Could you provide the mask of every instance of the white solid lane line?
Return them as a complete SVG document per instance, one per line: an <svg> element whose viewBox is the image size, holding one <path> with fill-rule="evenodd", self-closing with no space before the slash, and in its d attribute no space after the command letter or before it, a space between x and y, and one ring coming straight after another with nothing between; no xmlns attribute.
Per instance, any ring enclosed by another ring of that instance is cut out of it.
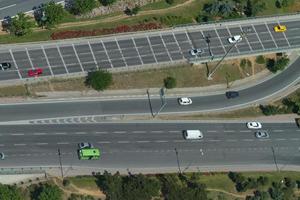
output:
<svg viewBox="0 0 300 200"><path fill-rule="evenodd" d="M2 10L12 7L16 6L16 4L14 4L0 8L0 10Z"/></svg>

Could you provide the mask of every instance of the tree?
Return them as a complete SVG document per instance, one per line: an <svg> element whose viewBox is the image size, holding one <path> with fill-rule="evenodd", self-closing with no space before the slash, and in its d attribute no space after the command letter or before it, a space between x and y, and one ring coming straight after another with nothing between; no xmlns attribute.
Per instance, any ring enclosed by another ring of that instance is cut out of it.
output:
<svg viewBox="0 0 300 200"><path fill-rule="evenodd" d="M45 21L47 28L50 28L54 26L60 22L63 18L65 15L65 11L62 5L61 4L57 4L53 1L52 1L46 5L44 9L44 13Z"/></svg>
<svg viewBox="0 0 300 200"><path fill-rule="evenodd" d="M4 185L0 184L0 199L3 200L23 200L23 197L21 193L20 189L16 188L18 187L8 185Z"/></svg>
<svg viewBox="0 0 300 200"><path fill-rule="evenodd" d="M100 2L103 6L107 6L112 4L118 0L100 0Z"/></svg>
<svg viewBox="0 0 300 200"><path fill-rule="evenodd" d="M276 0L275 2L275 6L278 8L286 7L289 6L290 2L290 0Z"/></svg>
<svg viewBox="0 0 300 200"><path fill-rule="evenodd" d="M117 200L122 199L122 178L118 172L113 175L112 175L106 171L102 174L104 175L98 175L97 178L98 179L97 182L100 187L106 195L106 199L109 200Z"/></svg>
<svg viewBox="0 0 300 200"><path fill-rule="evenodd" d="M89 72L87 77L86 80L86 85L90 86L94 89L98 91L101 91L107 88L112 82L112 74L110 72L101 70L97 70L99 71Z"/></svg>
<svg viewBox="0 0 300 200"><path fill-rule="evenodd" d="M11 33L17 36L22 36L27 34L31 32L31 28L34 26L32 22L30 21L30 17L25 15L24 13L18 13L17 16L12 19L12 22L10 27L9 28Z"/></svg>
<svg viewBox="0 0 300 200"><path fill-rule="evenodd" d="M76 15L85 14L92 11L97 5L97 4L96 0L74 0L74 1L71 7L71 12Z"/></svg>
<svg viewBox="0 0 300 200"><path fill-rule="evenodd" d="M247 0L245 8L244 7L244 12L247 17L249 17L256 16L258 12L260 12L264 10L266 6L265 2L264 2L260 0Z"/></svg>
<svg viewBox="0 0 300 200"><path fill-rule="evenodd" d="M174 77L170 77L170 76L164 79L164 85L167 89L171 89L175 87L176 87L176 83L177 85L176 80Z"/></svg>
<svg viewBox="0 0 300 200"><path fill-rule="evenodd" d="M123 178L123 200L141 200L141 199L145 200L149 200L153 199L154 196L158 196L159 195L160 185L156 178L148 178L141 174L137 174L139 175L133 175L127 176Z"/></svg>
<svg viewBox="0 0 300 200"><path fill-rule="evenodd" d="M272 199L279 200L283 200L284 198L283 199L284 195L283 188L281 183L276 183L275 181L272 185L272 188L269 189L269 192Z"/></svg>
<svg viewBox="0 0 300 200"><path fill-rule="evenodd" d="M288 64L289 62L289 58L285 56L286 57L283 57L278 60L277 61L274 67L275 72L283 70Z"/></svg>
<svg viewBox="0 0 300 200"><path fill-rule="evenodd" d="M263 186L267 185L269 181L268 177L264 176L260 176L257 180L257 182L258 184Z"/></svg>
<svg viewBox="0 0 300 200"><path fill-rule="evenodd" d="M34 199L39 200L62 200L62 195L63 193L58 186L55 185L45 184L41 186L36 188L38 191L34 197Z"/></svg>
<svg viewBox="0 0 300 200"><path fill-rule="evenodd" d="M230 1L226 1L220 0L222 1L215 1L211 3L207 4L205 4L203 10L209 14L215 16L222 16L224 17L228 16L232 14L234 10L234 4Z"/></svg>

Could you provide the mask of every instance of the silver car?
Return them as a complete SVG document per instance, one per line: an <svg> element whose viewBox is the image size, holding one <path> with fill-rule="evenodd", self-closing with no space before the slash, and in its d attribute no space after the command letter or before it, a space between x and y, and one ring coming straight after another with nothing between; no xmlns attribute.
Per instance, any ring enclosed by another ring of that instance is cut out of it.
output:
<svg viewBox="0 0 300 200"><path fill-rule="evenodd" d="M262 130L260 131L256 131L255 134L256 138L261 139L269 138L269 135L267 131Z"/></svg>
<svg viewBox="0 0 300 200"><path fill-rule="evenodd" d="M5 158L5 154L2 152L0 152L0 160L4 160Z"/></svg>
<svg viewBox="0 0 300 200"><path fill-rule="evenodd" d="M82 142L78 144L79 149L93 148L94 148L93 144L92 144L88 142Z"/></svg>

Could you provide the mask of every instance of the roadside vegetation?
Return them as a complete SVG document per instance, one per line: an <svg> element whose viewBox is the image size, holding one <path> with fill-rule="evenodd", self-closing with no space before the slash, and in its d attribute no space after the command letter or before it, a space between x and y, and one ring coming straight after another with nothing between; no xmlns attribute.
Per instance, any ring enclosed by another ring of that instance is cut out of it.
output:
<svg viewBox="0 0 300 200"><path fill-rule="evenodd" d="M63 181L57 178L53 178L43 181L32 181L34 180L23 181L13 186L5 185L0 185L0 195L2 200L83 200L144 200L193 200L197 199L206 200L298 200L300 189L300 173L287 171L273 172L245 172L241 173L235 172L199 172L160 174L150 175L134 174L122 175L118 173L111 174L105 171L104 173L95 173L91 176L86 176L66 177Z"/></svg>
<svg viewBox="0 0 300 200"><path fill-rule="evenodd" d="M56 5L52 2L45 4L37 5L34 14L34 18L26 19L6 19L3 23L3 30L7 31L11 35L3 34L0 37L0 43L9 43L33 41L48 40L55 39L50 35L55 34L63 34L60 32L73 31L96 31L98 35L109 34L113 32L109 32L103 31L103 29L109 29L116 30L116 27L123 25L130 26L141 24L155 23L157 25L152 28L167 27L190 23L224 20L235 18L243 18L264 15L296 12L300 10L300 2L293 0L268 0L264 1L256 0L207 0L203 1L189 0L160 0L156 2L140 5L138 0L134 5L106 14L97 14L97 10L100 6L104 8L121 2L121 0L76 0L64 9L61 5ZM67 38L88 36L86 34L69 34ZM125 28L123 32L128 31Z"/></svg>

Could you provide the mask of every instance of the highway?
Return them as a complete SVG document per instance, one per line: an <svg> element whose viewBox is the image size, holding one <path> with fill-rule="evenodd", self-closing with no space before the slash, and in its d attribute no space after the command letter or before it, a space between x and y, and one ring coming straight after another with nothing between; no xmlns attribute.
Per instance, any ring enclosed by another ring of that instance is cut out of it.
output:
<svg viewBox="0 0 300 200"><path fill-rule="evenodd" d="M82 100L74 101L70 100L54 102L35 102L22 104L4 104L0 105L0 113L6 113L1 115L0 116L0 122L19 120L27 120L51 118L102 115L136 115L140 114L147 115L151 115L150 105L148 99L145 94L145 98L138 99L120 100ZM208 96L197 96L197 94L192 98L193 104L189 106L179 106L176 98L167 98L166 100L167 104L161 113L189 113L205 111L223 110L228 109L237 108L241 106L252 105L259 103L264 102L264 98L269 97L277 93L285 90L290 86L294 85L300 80L300 71L299 69L300 61L299 57L292 65L285 70L274 77L256 85L240 90L240 97L233 99L226 99L225 94L220 94ZM161 101L159 98L151 98L151 102L153 113L155 113L160 109Z"/></svg>
<svg viewBox="0 0 300 200"><path fill-rule="evenodd" d="M2 19L6 16L13 16L20 12L26 12L31 11L36 5L36 7L43 3L50 2L46 0L0 0L0 19ZM56 2L60 2L62 0L53 0Z"/></svg>
<svg viewBox="0 0 300 200"><path fill-rule="evenodd" d="M6 160L0 160L2 168L10 167L51 166L58 166L58 160L57 149L60 148L62 155L63 166L98 167L104 169L151 168L165 169L177 167L176 148L181 167L184 169L206 166L252 165L274 165L274 156L278 164L278 167L283 168L287 166L300 164L300 130L296 127L295 123L267 123L263 124L263 129L268 131L270 135L270 139L257 139L254 135L254 130L247 129L244 123L179 123L117 123L54 125L23 125L1 126L0 133L0 151L3 151L7 156ZM91 142L102 151L102 156L100 160L86 161L79 161L76 153L77 143L86 141ZM204 136L203 140L197 141L187 141L182 138L182 130L186 129L200 129Z"/></svg>
<svg viewBox="0 0 300 200"><path fill-rule="evenodd" d="M51 77L79 74L83 74L88 71L99 69L108 69L113 71L149 68L162 65L174 65L189 62L205 62L219 59L233 46L228 41L229 37L245 33L244 39L232 48L227 57L228 58L253 55L274 52L282 52L289 51L300 48L300 40L299 36L300 24L300 15L285 16L233 21L218 23L184 26L161 30L119 34L102 37L85 38L57 41L51 41L32 43L5 45L0 46L0 62L8 62L12 64L12 69L0 72L0 80L25 80L29 78L27 73L29 69L36 68L42 68L44 73L40 76ZM194 48L202 48L203 54L195 60L188 52ZM287 31L283 33L274 32L274 26L279 24L286 25Z"/></svg>

